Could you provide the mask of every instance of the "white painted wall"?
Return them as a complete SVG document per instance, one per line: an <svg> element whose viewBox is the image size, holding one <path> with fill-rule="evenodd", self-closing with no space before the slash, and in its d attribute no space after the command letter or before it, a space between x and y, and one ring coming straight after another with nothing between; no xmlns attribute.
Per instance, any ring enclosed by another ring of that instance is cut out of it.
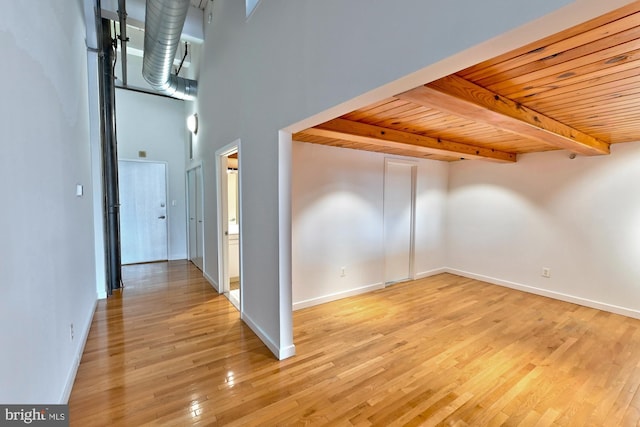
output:
<svg viewBox="0 0 640 427"><path fill-rule="evenodd" d="M237 139L242 140L243 230L243 318L279 357L287 357L294 352L291 315L291 255L288 241L290 172L289 146L285 136L280 140L280 130L295 131L458 70L540 38L630 2L626 0L614 0L605 4L597 0L562 0L542 3L523 0L447 1L404 0L391 2L352 1L272 0L262 3L247 21L244 3L233 0L209 2L205 16L212 12L213 22L206 27L198 99L195 107L200 116L202 125L195 156L205 164L205 218L210 221L217 217L215 188L207 179L207 165L214 165L215 151ZM205 231L206 275L217 278L217 230L209 226Z"/></svg>
<svg viewBox="0 0 640 427"><path fill-rule="evenodd" d="M292 354L290 256L287 246L290 144L278 131L299 129L441 76L626 4L630 0L564 0L544 3L521 0L453 1L400 0L395 2L283 0L264 1L247 22L242 3L234 0L221 0L207 3L215 18L207 30L198 104L191 107L200 112L202 130L196 141L196 160L205 166L207 217L214 221L216 209L210 170L216 148L243 138L245 245L245 318L280 357ZM7 84L0 99L0 187L5 203L0 211L0 343L0 401L7 403L58 403L66 399L95 302L94 233L91 180L87 96L87 58L82 3L78 2L6 2L0 15L0 47L7 60L0 69L0 76ZM546 211L560 214L554 233L562 233L572 250L585 243L578 255L564 254L561 264L551 264L553 289L571 293L579 287L582 294L636 310L633 259L637 254L637 204L621 193L633 194L632 182L638 182L632 164L637 155L637 146L615 147L612 158L576 159L590 164L590 174L569 165L568 178L595 184L591 187L566 183L561 191L572 196L565 208L590 207L591 211L562 211L561 201L547 202ZM528 224L544 233L550 220L526 199L538 200L560 183L556 181L525 188L515 177L491 164L488 172L500 174L494 196L502 206L524 215ZM487 165L463 165L453 174L452 206L478 196L459 195L468 179ZM606 247L616 280L600 281L586 276L586 271L603 278L600 267L582 262L595 260L605 249L592 248L593 240ZM216 229L210 226L207 230L207 255L211 270L217 267ZM521 281L521 278L490 263L477 271ZM540 179L540 173L528 170L530 157L517 166L532 178ZM586 280L571 283L561 280L571 269ZM517 185L525 192L524 202L508 192L509 185ZM452 259L453 266L475 268L472 259ZM517 217L504 224L515 232L524 232ZM453 231L461 222L453 218L451 245L461 241ZM84 183L85 197L75 198L75 185ZM505 232L495 227L484 235L491 238ZM540 266L533 256L531 283ZM628 161L614 156L633 149ZM70 342L69 324L75 324L75 341ZM615 179L616 191L604 188L611 179ZM557 159L548 166L565 166L564 160ZM540 255L539 242L550 238L545 234L536 240ZM614 287L606 295L601 283ZM488 253L501 253L494 243ZM558 13L535 19L562 7ZM484 209L484 200L473 208ZM610 203L606 208L594 201ZM512 247L526 251L526 245Z"/></svg>
<svg viewBox="0 0 640 427"><path fill-rule="evenodd" d="M293 305L295 309L313 305L355 293L382 287L384 266L382 216L384 161L384 155L297 142L293 142L292 161L292 249ZM341 267L346 267L346 275L341 278Z"/></svg>
<svg viewBox="0 0 640 427"><path fill-rule="evenodd" d="M416 188L415 247L415 271L417 279L441 272L442 267L446 264L445 237L447 188L448 184L449 163L423 160L418 164Z"/></svg>
<svg viewBox="0 0 640 427"><path fill-rule="evenodd" d="M118 157L122 160L139 160L168 162L168 177L167 210L168 220L169 260L186 259L187 251L185 147L186 128L185 101L121 89L116 89L116 107L118 150ZM146 151L147 157L142 159L138 157L138 151ZM175 200L175 206L171 203Z"/></svg>
<svg viewBox="0 0 640 427"><path fill-rule="evenodd" d="M506 285L640 318L640 199L637 186L640 181L640 142L613 146L611 156L569 159L567 152L558 152L523 155L516 164L500 165L481 162L459 162L451 166L447 224L448 264L452 271ZM551 278L545 278L540 275L543 267L551 268Z"/></svg>
<svg viewBox="0 0 640 427"><path fill-rule="evenodd" d="M294 310L382 287L384 280L383 203L384 164L385 154L358 151L298 142L294 142L292 161L292 234L293 302ZM418 173L416 189L416 274L423 277L444 266L444 216L447 186L448 164L429 160L409 159L416 162ZM346 267L346 276L341 276L341 267Z"/></svg>
<svg viewBox="0 0 640 427"><path fill-rule="evenodd" d="M82 349L83 339L88 331L96 300L91 158L89 136L87 61L83 5L79 2L6 2L0 15L0 49L5 60L0 68L0 79L5 82L0 99L0 192L3 198L0 221L0 403L66 403ZM76 184L84 185L84 196L76 197ZM74 324L74 341L70 335L70 323Z"/></svg>

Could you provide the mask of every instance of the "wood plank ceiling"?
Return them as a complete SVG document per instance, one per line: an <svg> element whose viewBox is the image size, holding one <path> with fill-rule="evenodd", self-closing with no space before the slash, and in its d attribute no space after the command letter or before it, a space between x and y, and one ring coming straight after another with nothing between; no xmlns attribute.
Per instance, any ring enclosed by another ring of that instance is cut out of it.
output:
<svg viewBox="0 0 640 427"><path fill-rule="evenodd" d="M582 155L607 155L611 144L640 141L640 0L620 9L557 34L451 75L365 107L295 134L293 140L348 148L448 161L463 159L481 159L502 162L516 162L518 154L563 149Z"/></svg>

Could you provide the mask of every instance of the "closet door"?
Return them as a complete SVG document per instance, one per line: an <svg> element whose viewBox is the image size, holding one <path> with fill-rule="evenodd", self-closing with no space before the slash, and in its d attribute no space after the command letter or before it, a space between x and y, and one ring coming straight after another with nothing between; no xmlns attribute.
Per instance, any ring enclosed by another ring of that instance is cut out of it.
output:
<svg viewBox="0 0 640 427"><path fill-rule="evenodd" d="M389 284L413 279L414 228L415 182L416 166L413 164L387 159L385 166L384 193L384 233L385 255L385 283Z"/></svg>

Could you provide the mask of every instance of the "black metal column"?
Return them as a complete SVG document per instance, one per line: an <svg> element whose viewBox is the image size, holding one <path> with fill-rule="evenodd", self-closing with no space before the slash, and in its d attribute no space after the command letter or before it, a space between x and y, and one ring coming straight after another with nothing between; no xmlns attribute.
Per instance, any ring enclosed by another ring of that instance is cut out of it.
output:
<svg viewBox="0 0 640 427"><path fill-rule="evenodd" d="M102 153L105 226L105 241L107 294L111 295L113 291L121 287L121 256L119 211L118 168L116 128L115 103L114 48L109 20L100 18L99 32L101 48L99 72L100 76L100 96Z"/></svg>

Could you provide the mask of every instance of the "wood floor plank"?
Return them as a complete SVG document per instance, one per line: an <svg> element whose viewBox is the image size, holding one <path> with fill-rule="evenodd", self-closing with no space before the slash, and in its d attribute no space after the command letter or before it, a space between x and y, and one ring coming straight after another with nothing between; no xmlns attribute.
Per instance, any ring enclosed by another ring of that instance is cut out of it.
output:
<svg viewBox="0 0 640 427"><path fill-rule="evenodd" d="M240 320L238 312L202 278L202 274L186 260L166 263L125 267L123 273L126 287L122 292L98 304L70 401L70 423L74 426L202 425L320 425L343 426L437 425L463 426L518 425L529 426L614 425L638 425L640 418L640 321L452 275L443 274L294 312L296 357L278 362L254 333Z"/></svg>

